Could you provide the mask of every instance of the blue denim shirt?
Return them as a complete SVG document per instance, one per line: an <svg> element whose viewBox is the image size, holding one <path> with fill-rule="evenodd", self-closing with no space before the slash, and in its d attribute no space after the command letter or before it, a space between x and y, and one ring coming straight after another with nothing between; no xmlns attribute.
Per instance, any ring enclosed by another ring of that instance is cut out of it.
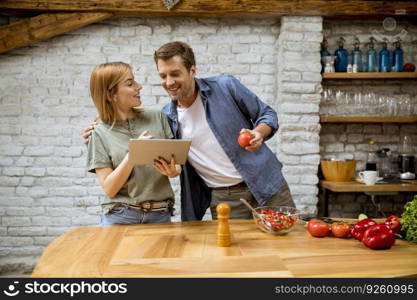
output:
<svg viewBox="0 0 417 300"><path fill-rule="evenodd" d="M203 79L196 78L196 87L199 91L205 109L207 122L217 140L241 176L260 205L262 205L284 185L285 181L281 172L282 165L265 143L256 152L250 152L241 147L237 141L241 128L253 129L262 122L272 127L272 132L268 139L278 130L278 121L276 112L269 106L260 100L257 96L238 81L235 77L228 75L222 75ZM182 168L181 179L181 216L183 221L194 220L201 220L210 204L211 198L211 190L198 175L189 162ZM161 109L167 116L170 125L175 138L181 138L178 126L177 101L172 101Z"/></svg>

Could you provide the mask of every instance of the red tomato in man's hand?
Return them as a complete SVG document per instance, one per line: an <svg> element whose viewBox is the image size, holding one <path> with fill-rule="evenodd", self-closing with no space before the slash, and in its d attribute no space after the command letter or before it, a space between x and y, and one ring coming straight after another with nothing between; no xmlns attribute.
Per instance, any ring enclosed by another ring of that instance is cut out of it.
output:
<svg viewBox="0 0 417 300"><path fill-rule="evenodd" d="M349 236L351 229L350 225L348 223L342 222L334 222L333 224L332 222L331 230L333 235L340 238L344 238L348 236Z"/></svg>
<svg viewBox="0 0 417 300"><path fill-rule="evenodd" d="M244 148L248 146L250 146L250 141L252 138L251 134L248 132L244 132L239 135L238 140L239 145Z"/></svg>
<svg viewBox="0 0 417 300"><path fill-rule="evenodd" d="M329 227L327 223L323 221L315 219L311 219L307 224L307 229L310 234L315 237L323 237L327 236L329 231Z"/></svg>

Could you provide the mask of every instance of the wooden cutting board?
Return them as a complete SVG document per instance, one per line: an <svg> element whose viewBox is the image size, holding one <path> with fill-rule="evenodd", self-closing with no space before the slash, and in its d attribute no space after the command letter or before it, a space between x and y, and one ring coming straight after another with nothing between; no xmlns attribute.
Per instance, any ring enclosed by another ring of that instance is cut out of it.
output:
<svg viewBox="0 0 417 300"><path fill-rule="evenodd" d="M304 228L304 222L300 221L296 224L293 231L284 236L273 236L259 231L252 220L229 220L232 237L231 247L216 247L217 221L190 222L155 224L85 227L74 228L56 239L46 248L33 272L31 277L277 277L417 277L417 245L399 239L390 250L371 250L353 238L341 239L333 237L318 238L311 237Z"/></svg>

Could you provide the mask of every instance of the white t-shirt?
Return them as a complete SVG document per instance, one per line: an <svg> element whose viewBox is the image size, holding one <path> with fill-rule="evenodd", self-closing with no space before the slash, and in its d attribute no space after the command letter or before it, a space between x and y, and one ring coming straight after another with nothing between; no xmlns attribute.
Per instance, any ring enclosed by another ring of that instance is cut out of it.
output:
<svg viewBox="0 0 417 300"><path fill-rule="evenodd" d="M192 140L188 156L188 160L196 171L209 187L221 187L234 185L242 181L242 177L236 169L218 142L208 124L206 118L204 107L199 93L197 97L191 106L187 108L183 108L177 107L178 115L179 128L182 138Z"/></svg>

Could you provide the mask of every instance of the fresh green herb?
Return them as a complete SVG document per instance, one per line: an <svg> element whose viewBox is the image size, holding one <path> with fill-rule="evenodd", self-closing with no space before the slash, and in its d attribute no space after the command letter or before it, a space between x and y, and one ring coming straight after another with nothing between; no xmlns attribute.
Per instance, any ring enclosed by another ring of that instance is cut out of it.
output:
<svg viewBox="0 0 417 300"><path fill-rule="evenodd" d="M417 195L415 195L413 200L406 203L404 207L404 211L402 215L401 221L402 229L405 233L405 239L411 242L416 243L417 243Z"/></svg>

